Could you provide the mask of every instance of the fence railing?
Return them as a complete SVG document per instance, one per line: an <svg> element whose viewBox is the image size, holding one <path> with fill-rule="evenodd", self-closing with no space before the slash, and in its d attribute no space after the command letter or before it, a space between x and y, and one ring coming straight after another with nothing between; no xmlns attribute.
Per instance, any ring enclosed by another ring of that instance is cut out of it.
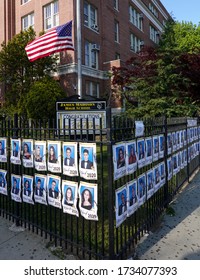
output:
<svg viewBox="0 0 200 280"><path fill-rule="evenodd" d="M3 145L4 151L0 156L0 215L48 239L57 246L62 246L65 253L72 253L82 259L126 259L132 254L137 243L141 236L150 229L182 185L189 180L194 171L199 167L199 153L200 129L198 121L184 118L143 120L144 132L138 137L135 120L121 117L112 117L109 108L107 114L107 125L106 129L102 127L101 120L98 132L93 121L93 128L87 126L87 121L76 129L76 123L73 123L73 134L70 129L61 133L60 128L56 126L54 121L45 121L21 120L16 114L14 120L5 118L0 120L0 141ZM66 148L70 143L75 152L76 167L67 169L64 165ZM87 148L92 152L93 169L85 172L81 164L83 157L83 150ZM85 188L92 190L92 208L84 207L82 194ZM37 178L44 179L45 196L43 200L37 198L36 191ZM74 206L66 206L64 200L68 184L74 192ZM44 150L43 152L47 168L41 169L45 164L36 163L36 150L39 143ZM51 198L49 189L53 179L57 180L58 189L60 194L58 200ZM49 163L49 144L56 146L59 163ZM122 167L117 166L118 154L120 147L124 153L125 161ZM135 147L136 162L129 164L128 159L131 146ZM25 142L31 146L30 159L25 158L23 149ZM125 206L123 214L119 212L122 192L125 196ZM15 177L20 185L19 194L14 194L13 187ZM13 156L14 142L18 144L20 149L17 159ZM135 206L131 205L131 190L134 186L136 194ZM25 190L25 183L26 179L31 182L30 192ZM139 145L142 147L144 158L140 159ZM140 182L145 183L142 196L140 190ZM158 170L160 183L156 183L156 174ZM148 155L148 144L152 153ZM154 151L158 143L158 152ZM153 182L150 188L150 178ZM70 175L69 169L73 171Z"/></svg>

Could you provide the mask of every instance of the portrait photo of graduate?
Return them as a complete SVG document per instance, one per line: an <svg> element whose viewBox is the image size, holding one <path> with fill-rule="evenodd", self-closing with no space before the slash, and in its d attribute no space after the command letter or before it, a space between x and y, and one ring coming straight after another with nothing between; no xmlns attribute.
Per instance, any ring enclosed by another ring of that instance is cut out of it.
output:
<svg viewBox="0 0 200 280"><path fill-rule="evenodd" d="M123 147L120 147L118 150L117 166L117 170L118 169L125 166L125 151Z"/></svg>
<svg viewBox="0 0 200 280"><path fill-rule="evenodd" d="M124 143L118 143L114 145L113 144L112 150L113 148L113 156L114 174L114 180L116 180L122 177L126 174L126 162L125 157L127 152L126 151L126 144Z"/></svg>
<svg viewBox="0 0 200 280"><path fill-rule="evenodd" d="M126 158L125 156L126 160L126 174L131 174L136 171L137 167L137 160L136 145L136 141L133 141L126 143Z"/></svg>
<svg viewBox="0 0 200 280"><path fill-rule="evenodd" d="M11 174L11 199L17 202L22 202L21 195L21 176L15 174Z"/></svg>
<svg viewBox="0 0 200 280"><path fill-rule="evenodd" d="M184 134L183 130L180 130L180 147L181 149L184 145Z"/></svg>
<svg viewBox="0 0 200 280"><path fill-rule="evenodd" d="M7 171L2 169L0 169L0 193L6 195L8 195L7 188L7 178L6 180Z"/></svg>
<svg viewBox="0 0 200 280"><path fill-rule="evenodd" d="M178 172L180 172L181 168L181 152L179 152L181 151L177 152L177 158L178 168ZM195 147L196 149L195 143L193 145L195 157L194 155L195 158L196 154Z"/></svg>
<svg viewBox="0 0 200 280"><path fill-rule="evenodd" d="M151 164L152 162L152 157L153 153L152 148L153 150L152 146L153 148L152 141L152 137L148 137L146 138L145 139L145 146L146 156L145 154L146 161L146 165Z"/></svg>
<svg viewBox="0 0 200 280"><path fill-rule="evenodd" d="M158 160L159 158L159 139L158 135L154 135L156 136L153 136L153 160L154 162Z"/></svg>
<svg viewBox="0 0 200 280"><path fill-rule="evenodd" d="M159 140L159 158L163 158L164 156L165 143L165 139L163 134L161 134L158 136Z"/></svg>
<svg viewBox="0 0 200 280"><path fill-rule="evenodd" d="M0 138L0 162L7 162L7 139L5 138Z"/></svg>
<svg viewBox="0 0 200 280"><path fill-rule="evenodd" d="M61 142L59 141L49 141L47 142L48 152L48 170L54 173L61 173Z"/></svg>
<svg viewBox="0 0 200 280"><path fill-rule="evenodd" d="M11 157L10 159L11 163L19 165L21 164L20 154L21 152L21 139L11 139Z"/></svg>
<svg viewBox="0 0 200 280"><path fill-rule="evenodd" d="M160 169L159 165L156 165L153 170L154 174L154 187L155 193L160 187L161 178L160 173Z"/></svg>
<svg viewBox="0 0 200 280"><path fill-rule="evenodd" d="M97 180L97 166L96 147L96 143L79 143L79 152L80 156L79 165L79 169L80 177L91 180Z"/></svg>
<svg viewBox="0 0 200 280"><path fill-rule="evenodd" d="M48 174L47 177L47 184L48 200L48 204L58 208L61 208L61 178L59 176L51 175L53 174Z"/></svg>
<svg viewBox="0 0 200 280"><path fill-rule="evenodd" d="M46 159L46 141L35 141L34 144L34 166L37 171L45 171L47 170Z"/></svg>
<svg viewBox="0 0 200 280"><path fill-rule="evenodd" d="M78 159L77 148L77 142L63 142L62 150L63 156L63 174L70 176L78 176L78 162L77 157Z"/></svg>
<svg viewBox="0 0 200 280"><path fill-rule="evenodd" d="M22 184L23 188L22 193L23 202L29 203L30 204L34 204L33 197L33 177L28 175L23 175L22 178Z"/></svg>
<svg viewBox="0 0 200 280"><path fill-rule="evenodd" d="M177 147L176 149L176 132L172 132L172 148L173 152L176 151Z"/></svg>
<svg viewBox="0 0 200 280"><path fill-rule="evenodd" d="M147 199L149 199L154 193L154 180L153 169L149 169L151 170L148 170L146 175L147 181Z"/></svg>
<svg viewBox="0 0 200 280"><path fill-rule="evenodd" d="M116 227L118 227L126 220L127 216L127 189L125 184L124 186L115 190L115 199L116 217Z"/></svg>
<svg viewBox="0 0 200 280"><path fill-rule="evenodd" d="M133 180L128 183L127 184L127 195L128 199L127 208L127 216L130 216L137 210L138 206L137 188L137 180Z"/></svg>
<svg viewBox="0 0 200 280"><path fill-rule="evenodd" d="M97 184L95 184L84 182L81 181L79 185L79 205L80 213L85 219L90 220L98 220L97 209L98 211L97 204L98 206L97 195Z"/></svg>
<svg viewBox="0 0 200 280"><path fill-rule="evenodd" d="M173 166L172 167L173 163L171 158L170 156L167 160L167 164L168 178L167 177L168 181L171 180L172 176Z"/></svg>
<svg viewBox="0 0 200 280"><path fill-rule="evenodd" d="M32 168L33 166L33 140L27 139L23 139L22 144L22 154L23 166L27 168Z"/></svg>
<svg viewBox="0 0 200 280"><path fill-rule="evenodd" d="M185 128L183 131L183 143L185 147L187 143L187 133Z"/></svg>
<svg viewBox="0 0 200 280"><path fill-rule="evenodd" d="M181 153L181 169L183 169L185 167L184 162L184 150L183 150L179 153Z"/></svg>
<svg viewBox="0 0 200 280"><path fill-rule="evenodd" d="M141 206L146 200L147 189L146 182L146 174L144 173L140 175L137 180L138 188L138 205Z"/></svg>
<svg viewBox="0 0 200 280"><path fill-rule="evenodd" d="M78 193L78 184L79 183L65 180L62 180L62 200L63 212L72 215L77 215L75 216L79 217L79 212L77 207Z"/></svg>
<svg viewBox="0 0 200 280"><path fill-rule="evenodd" d="M172 152L172 136L171 132L168 132L167 137L167 152L169 156Z"/></svg>
<svg viewBox="0 0 200 280"><path fill-rule="evenodd" d="M145 166L145 140L143 139L138 139L137 142L137 147L138 163L138 167L140 168L144 166Z"/></svg>
<svg viewBox="0 0 200 280"><path fill-rule="evenodd" d="M177 153L172 156L173 166L173 175L177 174L178 172L178 154Z"/></svg>
<svg viewBox="0 0 200 280"><path fill-rule="evenodd" d="M179 150L180 146L180 131L176 131L176 149Z"/></svg>
<svg viewBox="0 0 200 280"><path fill-rule="evenodd" d="M165 184L166 180L166 177L165 164L166 163L162 162L159 164L160 174L160 187L161 187Z"/></svg>
<svg viewBox="0 0 200 280"><path fill-rule="evenodd" d="M47 188L47 179L46 175L40 174L35 174L34 179L34 198L35 202L40 203L46 205L47 205L46 186Z"/></svg>

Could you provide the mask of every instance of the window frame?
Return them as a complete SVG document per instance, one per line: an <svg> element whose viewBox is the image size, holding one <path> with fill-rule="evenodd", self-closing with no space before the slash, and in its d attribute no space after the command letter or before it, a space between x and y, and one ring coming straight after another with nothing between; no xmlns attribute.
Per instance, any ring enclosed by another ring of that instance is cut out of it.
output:
<svg viewBox="0 0 200 280"><path fill-rule="evenodd" d="M129 21L140 30L143 31L143 17L142 13L139 13L131 4L129 7Z"/></svg>
<svg viewBox="0 0 200 280"><path fill-rule="evenodd" d="M21 0L21 5L23 5L31 1L32 0Z"/></svg>
<svg viewBox="0 0 200 280"><path fill-rule="evenodd" d="M119 33L119 22L116 20L114 20L114 40L117 44L118 43L120 42Z"/></svg>
<svg viewBox="0 0 200 280"><path fill-rule="evenodd" d="M34 12L31 13L26 15L21 18L21 27L22 31L26 30L31 26L32 26L34 30L34 24L35 24L34 20L35 22L34 16ZM24 22L26 18L27 20L27 26L26 28Z"/></svg>
<svg viewBox="0 0 200 280"><path fill-rule="evenodd" d="M85 62L85 66L90 67L94 69L98 69L99 67L99 55L97 50L93 50L93 47L91 47L95 44L93 43L92 43L87 40L85 40L84 45L85 52L84 55Z"/></svg>
<svg viewBox="0 0 200 280"><path fill-rule="evenodd" d="M130 33L130 47L131 51L136 52L134 53L138 53L141 49L141 44L142 40L137 37L134 33Z"/></svg>
<svg viewBox="0 0 200 280"><path fill-rule="evenodd" d="M94 97L99 98L99 83L92 81L86 80L85 84L86 90L85 89L86 94ZM94 93L95 91L95 95Z"/></svg>
<svg viewBox="0 0 200 280"><path fill-rule="evenodd" d="M54 27L59 25L59 1L57 0L49 3L43 7L44 26L44 30L48 30ZM56 8L56 12L55 10Z"/></svg>
<svg viewBox="0 0 200 280"><path fill-rule="evenodd" d="M84 1L84 7L83 11L84 21L84 26L85 26L93 30L98 31L98 12L97 8L93 5L89 3L86 1Z"/></svg>
<svg viewBox="0 0 200 280"><path fill-rule="evenodd" d="M114 2L114 9L118 11L119 11L119 0L113 0Z"/></svg>

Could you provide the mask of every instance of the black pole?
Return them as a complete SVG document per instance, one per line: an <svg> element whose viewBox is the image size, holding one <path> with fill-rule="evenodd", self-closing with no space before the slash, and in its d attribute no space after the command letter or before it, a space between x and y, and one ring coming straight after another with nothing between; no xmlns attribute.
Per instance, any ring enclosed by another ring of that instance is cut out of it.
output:
<svg viewBox="0 0 200 280"><path fill-rule="evenodd" d="M108 209L109 229L109 259L113 259L115 258L114 249L114 209L113 190L113 171L112 152L112 140L111 121L111 108L109 107L107 108L106 109L106 118L107 138L107 154L108 174Z"/></svg>
<svg viewBox="0 0 200 280"><path fill-rule="evenodd" d="M19 131L18 122L18 115L16 112L14 115L14 120L13 135L13 139L17 139L18 137L18 129ZM19 223L20 219L20 214L19 203L16 203L16 226L20 226L20 221ZM15 166L14 164L14 172L16 175L17 168L16 164Z"/></svg>
<svg viewBox="0 0 200 280"><path fill-rule="evenodd" d="M167 140L168 134L168 130L167 117L165 114L164 121L164 138L165 140L164 145L165 143L164 148L164 154L165 170L166 175L165 178L164 195L164 205L166 209L168 207L169 199L169 191L168 187L169 189L168 180L168 167L167 163L168 149Z"/></svg>

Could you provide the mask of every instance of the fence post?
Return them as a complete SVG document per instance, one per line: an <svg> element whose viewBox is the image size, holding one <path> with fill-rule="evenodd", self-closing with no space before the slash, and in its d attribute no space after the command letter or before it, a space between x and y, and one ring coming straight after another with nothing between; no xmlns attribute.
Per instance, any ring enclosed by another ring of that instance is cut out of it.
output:
<svg viewBox="0 0 200 280"><path fill-rule="evenodd" d="M188 128L189 130L188 125L188 121L186 117L186 142L187 140L186 144L187 156L187 180L189 184L190 182L190 165L188 152L189 150L188 140L189 142L188 132Z"/></svg>
<svg viewBox="0 0 200 280"><path fill-rule="evenodd" d="M168 138L168 128L167 117L165 114L164 119L164 137L165 141L164 144L165 142L164 151L165 170L166 176L165 175L166 180L165 178L166 183L165 181L164 194L164 207L166 208L168 207L169 199L168 181L168 166L167 162L168 148L168 142L167 144Z"/></svg>
<svg viewBox="0 0 200 280"><path fill-rule="evenodd" d="M13 139L17 139L18 137L18 129L19 131L18 122L18 115L16 112L14 115L14 120L13 135ZM19 209L19 203L16 203L16 226L20 226L19 220L20 222L19 215L20 217L19 212L20 212ZM14 173L16 173L16 165L14 165Z"/></svg>
<svg viewBox="0 0 200 280"><path fill-rule="evenodd" d="M114 214L113 216L114 210L113 191L113 171L112 152L112 132L111 134L112 129L111 128L112 122L111 117L112 119L111 113L111 109L112 108L108 107L106 109L106 118L107 138L107 154L108 174L108 209L109 229L109 259L113 259L115 258L114 253Z"/></svg>

